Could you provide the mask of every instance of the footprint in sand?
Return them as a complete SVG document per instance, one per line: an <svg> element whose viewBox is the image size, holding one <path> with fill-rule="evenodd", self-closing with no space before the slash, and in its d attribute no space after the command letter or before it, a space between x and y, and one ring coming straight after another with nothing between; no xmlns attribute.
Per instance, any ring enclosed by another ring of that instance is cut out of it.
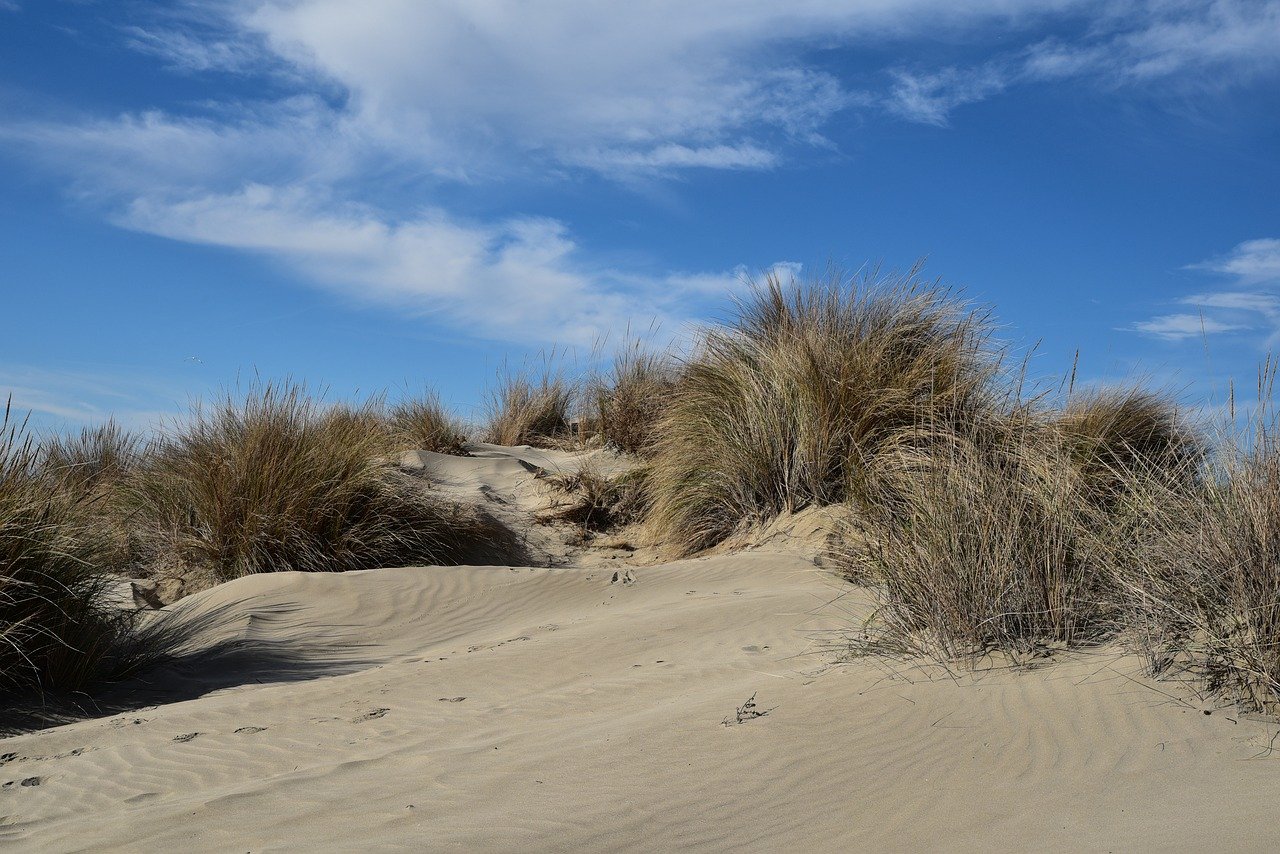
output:
<svg viewBox="0 0 1280 854"><path fill-rule="evenodd" d="M245 726L234 730L234 733L239 734L254 734L266 731L267 727L249 726Z"/></svg>
<svg viewBox="0 0 1280 854"><path fill-rule="evenodd" d="M20 781L9 781L3 784L2 788L8 789L18 785L22 787L33 787L41 785L42 781L41 777L36 776L26 778Z"/></svg>
<svg viewBox="0 0 1280 854"><path fill-rule="evenodd" d="M383 717L389 712L389 708L375 708L352 720L353 723L358 723Z"/></svg>
<svg viewBox="0 0 1280 854"><path fill-rule="evenodd" d="M187 733L178 735L173 738L173 741L181 743L189 742L196 738L201 733L197 732Z"/></svg>
<svg viewBox="0 0 1280 854"><path fill-rule="evenodd" d="M464 696L460 696L456 697L443 697L437 699L442 702L458 703L465 700L467 698Z"/></svg>

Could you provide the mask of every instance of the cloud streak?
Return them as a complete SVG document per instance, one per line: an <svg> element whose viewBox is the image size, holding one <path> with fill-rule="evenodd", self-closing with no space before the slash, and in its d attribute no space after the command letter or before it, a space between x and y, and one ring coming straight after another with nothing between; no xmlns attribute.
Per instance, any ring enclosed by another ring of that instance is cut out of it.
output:
<svg viewBox="0 0 1280 854"><path fill-rule="evenodd" d="M1266 346L1271 348L1280 338L1280 239L1266 238L1244 241L1220 257L1191 265L1187 269L1216 274L1232 279L1228 289L1198 293L1181 298L1179 304L1195 308L1197 312L1161 315L1134 325L1134 331L1171 341L1179 341L1231 332L1236 333L1266 334Z"/></svg>

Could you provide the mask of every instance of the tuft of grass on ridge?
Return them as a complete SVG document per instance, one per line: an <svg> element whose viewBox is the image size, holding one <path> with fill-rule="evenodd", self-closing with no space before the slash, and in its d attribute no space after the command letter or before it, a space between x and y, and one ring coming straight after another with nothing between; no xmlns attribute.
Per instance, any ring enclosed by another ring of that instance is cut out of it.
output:
<svg viewBox="0 0 1280 854"><path fill-rule="evenodd" d="M646 351L641 341L633 340L615 354L610 373L592 384L591 393L595 407L595 427L606 444L622 452L646 457L652 454L655 443L657 425L677 383L679 369L669 357Z"/></svg>
<svg viewBox="0 0 1280 854"><path fill-rule="evenodd" d="M397 438L408 450L424 450L453 455L466 455L467 432L465 426L445 409L437 393L429 390L420 395L400 401L390 409L390 423Z"/></svg>
<svg viewBox="0 0 1280 854"><path fill-rule="evenodd" d="M659 421L652 466L653 519L661 536L687 554L716 544L740 526L807 506L866 501L861 484L866 466L897 431L916 422L923 408L953 414L976 424L991 407L999 356L988 348L990 325L986 314L969 309L946 290L920 280L915 270L905 275L866 275L849 281L833 272L827 279L801 284L771 274L741 305L727 325L707 329L684 368Z"/></svg>
<svg viewBox="0 0 1280 854"><path fill-rule="evenodd" d="M530 372L513 372L505 370L499 374L496 387L490 390L486 406L488 418L485 440L491 443L510 446L525 445L556 445L570 440L570 421L576 397L574 386L561 374L546 366L536 377Z"/></svg>
<svg viewBox="0 0 1280 854"><path fill-rule="evenodd" d="M438 561L446 538L447 517L420 481L402 473L388 455L388 433L374 403L363 407L322 408L300 384L288 383L254 385L241 398L228 394L208 406L198 406L187 421L155 443L144 464L128 482L127 492L146 559L157 575L207 574L210 581L228 580L250 573L285 570L336 571Z"/></svg>
<svg viewBox="0 0 1280 854"><path fill-rule="evenodd" d="M1254 436L1232 431L1204 466L1189 461L1182 477L1172 477L1139 461L1122 468L1127 490L1106 543L1109 566L1127 612L1131 634L1156 673L1189 671L1202 677L1210 691L1230 697L1244 708L1272 713L1280 711L1280 426L1270 405L1276 364L1268 359L1259 379L1260 411L1253 417Z"/></svg>
<svg viewBox="0 0 1280 854"><path fill-rule="evenodd" d="M879 646L946 659L970 659L993 650L1025 655L1047 646L1096 642L1116 629L1115 607L1107 573L1096 555L1094 535L1102 525L1102 512L1060 434L1037 419L1013 413L994 445L984 446L943 427L907 428L929 431L925 441L904 440L900 445L913 453L878 458L868 489L880 494L853 517L854 530L843 555L846 572L875 588L880 602L871 630Z"/></svg>

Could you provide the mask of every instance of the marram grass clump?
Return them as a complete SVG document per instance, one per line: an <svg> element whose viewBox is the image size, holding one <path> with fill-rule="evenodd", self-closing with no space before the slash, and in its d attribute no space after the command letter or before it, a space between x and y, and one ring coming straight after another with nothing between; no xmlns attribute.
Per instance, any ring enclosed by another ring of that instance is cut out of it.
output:
<svg viewBox="0 0 1280 854"><path fill-rule="evenodd" d="M242 396L227 395L208 406L198 406L188 419L156 442L127 489L146 559L156 574L206 573L215 582L253 573L284 570L335 571L438 561L445 538L446 516L421 481L401 472L390 457L387 433L357 409L326 409L308 395L304 386L287 383L257 385Z"/></svg>
<svg viewBox="0 0 1280 854"><path fill-rule="evenodd" d="M606 445L624 453L646 457L652 455L658 433L658 425L678 380L678 367L668 355L645 350L640 341L633 341L616 353L609 373L592 384L591 393L595 408L593 425Z"/></svg>
<svg viewBox="0 0 1280 854"><path fill-rule="evenodd" d="M576 396L574 386L561 374L547 368L536 376L529 372L501 372L496 386L490 390L487 405L488 423L485 432L485 441L508 446L529 445L556 445L570 439L570 423Z"/></svg>
<svg viewBox="0 0 1280 854"><path fill-rule="evenodd" d="M136 614L113 605L108 595L113 581L103 573L105 555L101 538L84 507L85 493L51 489L42 465L42 453L20 423L13 422L7 408L0 426L0 696L8 697L38 693L66 694L81 691L101 681L127 676L162 654L166 648L163 632L141 630Z"/></svg>
<svg viewBox="0 0 1280 854"><path fill-rule="evenodd" d="M653 501L652 519L663 538L687 553L712 546L740 527L807 506L867 501L862 484L866 467L899 430L916 422L922 409L966 423L979 423L992 406L999 358L988 345L990 328L986 314L972 310L946 290L920 280L913 272L906 275L839 277L801 284L771 275L741 303L729 323L706 330L686 362L657 424L650 484Z"/></svg>

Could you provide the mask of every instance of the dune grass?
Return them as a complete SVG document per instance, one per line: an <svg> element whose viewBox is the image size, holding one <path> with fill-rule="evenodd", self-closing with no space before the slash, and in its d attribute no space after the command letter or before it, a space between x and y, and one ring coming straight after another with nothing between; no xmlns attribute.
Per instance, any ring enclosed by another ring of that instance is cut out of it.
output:
<svg viewBox="0 0 1280 854"><path fill-rule="evenodd" d="M594 426L606 444L621 452L647 457L654 452L657 424L678 382L678 368L671 358L664 354L647 351L640 340L632 340L615 354L610 372L593 383L590 392L595 407Z"/></svg>
<svg viewBox="0 0 1280 854"><path fill-rule="evenodd" d="M531 371L516 372L504 369L498 376L496 386L490 389L486 406L487 422L485 441L506 446L529 445L558 445L570 438L570 421L577 395L574 386L560 373L547 366L538 373Z"/></svg>
<svg viewBox="0 0 1280 854"><path fill-rule="evenodd" d="M946 659L971 659L994 650L1027 655L1047 645L1088 643L1106 636L1116 628L1114 601L1103 566L1095 557L1093 532L1099 530L1103 512L1091 496L1089 483L1071 459L1071 448L1058 432L1022 413L1012 415L996 445L985 447L944 427L930 428L927 442L905 441L900 444L924 452L881 456L869 484L880 495L854 515L855 533L844 556L846 571L874 587L881 604L871 628L879 646Z"/></svg>
<svg viewBox="0 0 1280 854"><path fill-rule="evenodd" d="M454 455L466 455L467 430L465 426L445 408L436 392L428 390L422 394L399 401L390 409L389 418L392 431L398 442L409 450L423 450Z"/></svg>
<svg viewBox="0 0 1280 854"><path fill-rule="evenodd" d="M136 470L146 451L146 444L139 435L110 420L103 424L84 427L79 433L50 436L40 443L38 465L40 477L47 489L75 512L82 526L99 543L98 558L106 569L117 572L128 572L138 561L135 541L129 531L129 510L123 499L122 485Z"/></svg>
<svg viewBox="0 0 1280 854"><path fill-rule="evenodd" d="M1131 637L1148 657L1154 672L1197 673L1212 692L1228 696L1244 708L1274 713L1280 710L1280 426L1271 403L1275 364L1268 361L1259 384L1260 409L1251 422L1254 431L1227 431L1207 465L1189 466L1183 478L1169 478L1140 460L1121 469L1127 483L1126 498L1116 513L1105 549L1114 582L1121 593ZM1181 483L1194 477L1197 487L1188 490Z"/></svg>
<svg viewBox="0 0 1280 854"><path fill-rule="evenodd" d="M548 478L552 485L568 499L541 516L542 521L566 522L578 526L585 536L603 532L641 520L647 509L647 469L640 467L612 477L606 476L590 465L584 465L576 471Z"/></svg>
<svg viewBox="0 0 1280 854"><path fill-rule="evenodd" d="M961 414L966 422L977 423L990 402L998 360L987 345L990 327L985 313L972 311L947 291L922 282L915 272L881 278L872 273L849 281L837 275L805 285L782 281L772 274L739 305L737 315L726 324L707 330L686 362L656 428L658 434L652 464L653 521L664 538L686 553L712 546L741 526L807 506L863 501L861 479L868 463L897 431L916 422L923 408Z"/></svg>
<svg viewBox="0 0 1280 854"><path fill-rule="evenodd" d="M0 429L0 697L37 693L66 694L83 690L98 682L129 675L166 651L162 635L140 628L136 614L115 607L107 596L112 581L101 572L105 557L99 535L82 505L88 493L51 489L45 470L47 455L36 446L22 424L14 421L7 408ZM79 459L77 451L98 446L99 434L81 446L76 440L66 446L68 463ZM60 473L81 484L93 479L88 467ZM109 466L103 464L96 473L105 476Z"/></svg>
<svg viewBox="0 0 1280 854"><path fill-rule="evenodd" d="M387 455L388 439L373 409L323 408L301 385L288 383L256 385L241 397L228 394L208 406L200 406L169 435L160 438L126 488L148 562L156 573L208 573L212 580L226 580L252 573L282 570L335 571L436 561L442 550L447 519L419 481L401 473Z"/></svg>

